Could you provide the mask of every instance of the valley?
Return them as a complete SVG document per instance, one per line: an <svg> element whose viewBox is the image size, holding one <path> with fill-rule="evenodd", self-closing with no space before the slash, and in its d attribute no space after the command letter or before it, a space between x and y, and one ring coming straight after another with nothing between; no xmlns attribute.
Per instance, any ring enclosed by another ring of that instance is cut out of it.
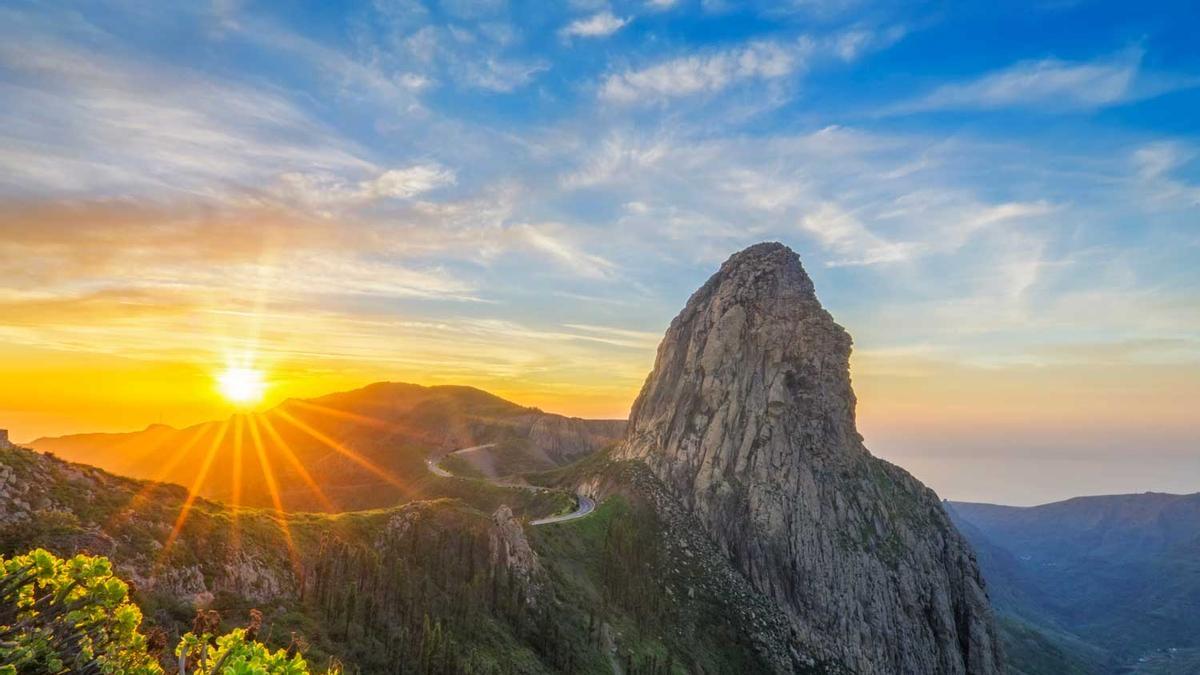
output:
<svg viewBox="0 0 1200 675"><path fill-rule="evenodd" d="M1035 628L1046 641L1039 646L1028 642L1027 672L1053 673L1072 661L1078 672L1113 673L1163 672L1188 673L1193 668L1191 655L1200 647L1200 511L1200 495L1142 494L1084 497L1033 507L1020 507L950 502L946 508L976 551L994 603L1003 618L1002 626L1011 633Z"/></svg>
<svg viewBox="0 0 1200 675"><path fill-rule="evenodd" d="M431 473L444 478L450 478L482 480L495 485L521 490L527 490L535 492L546 492L554 489L503 479L497 476L494 471L479 471L482 477L464 476L446 470L442 465L447 459L467 453L477 453L496 447L494 443L451 451L440 457L427 459L426 464ZM578 493L574 495L574 509L566 513L542 516L529 521L530 526L535 526L566 522L587 516L594 511L596 504L594 499L584 494ZM468 467L477 468L477 464L469 462ZM486 466L493 466L489 461Z"/></svg>

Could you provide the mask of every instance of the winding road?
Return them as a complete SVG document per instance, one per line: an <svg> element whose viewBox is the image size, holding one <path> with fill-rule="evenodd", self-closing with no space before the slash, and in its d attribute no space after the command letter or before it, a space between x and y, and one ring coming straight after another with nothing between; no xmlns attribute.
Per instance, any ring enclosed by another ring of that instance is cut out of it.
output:
<svg viewBox="0 0 1200 675"><path fill-rule="evenodd" d="M529 521L530 526L538 526L566 522L582 518L593 512L596 505L595 500L585 495L576 493L576 509L570 513L536 519ZM484 449L494 447L496 443L492 443L456 450L434 458L427 458L426 463L428 470L439 477L472 480L464 477L457 476L442 468L439 464L444 458L454 454ZM547 492L553 489L544 487L490 479L483 479L495 485L538 492Z"/></svg>

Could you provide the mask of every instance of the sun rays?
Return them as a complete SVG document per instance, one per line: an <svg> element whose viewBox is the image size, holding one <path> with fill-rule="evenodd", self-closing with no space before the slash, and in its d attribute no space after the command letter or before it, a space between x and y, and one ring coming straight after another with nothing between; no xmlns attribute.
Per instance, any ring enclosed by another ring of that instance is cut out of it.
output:
<svg viewBox="0 0 1200 675"><path fill-rule="evenodd" d="M213 494L213 486L228 485L227 492L217 492L227 496L226 510L230 524L228 553L235 556L241 548L247 520L265 515L258 506L247 506L269 501L270 518L276 525L295 570L300 564L289 522L289 503L301 505L316 502L323 511L337 511L337 506L313 476L313 466L308 466L293 446L306 439L363 469L406 495L409 487L397 475L351 448L308 416L301 417L302 411L309 411L370 428L394 430L398 427L391 422L313 403L293 401L266 412L236 413L224 422L201 425L177 448L170 454L159 473L159 481L168 476L184 461L192 461L197 468L158 558L160 566L180 540L187 537L186 528L203 494ZM146 486L134 496L124 514L133 513L156 487L156 483ZM217 483L218 470L229 471L227 483ZM280 420L293 432L285 437L277 425ZM287 486L291 481L297 484L296 490L305 491L312 502ZM315 454L311 450L304 455L311 463Z"/></svg>
<svg viewBox="0 0 1200 675"><path fill-rule="evenodd" d="M396 487L405 488L404 483L390 472L374 463L360 454L353 451L329 436L314 428L281 408L277 408L271 412L306 434L359 465Z"/></svg>
<svg viewBox="0 0 1200 675"><path fill-rule="evenodd" d="M162 549L162 558L165 559L175 541L180 535L187 520L190 511L198 495L200 489L204 486L205 480L215 458L221 443L224 439L229 427L229 421L222 423L217 434L204 457L195 479L182 506L172 529Z"/></svg>
<svg viewBox="0 0 1200 675"><path fill-rule="evenodd" d="M256 418L251 415L247 420L254 447L265 482L277 517L277 521L281 534L284 538L289 557L294 569L299 570L299 561L282 502L275 476L271 466L270 461L266 454Z"/></svg>
<svg viewBox="0 0 1200 675"><path fill-rule="evenodd" d="M253 409L281 382L277 352L261 349L268 283L262 285L252 311L213 317L221 365L211 371L216 392L234 412L225 422L201 425L173 448L156 449L165 459L156 479L184 482L188 489L158 556L161 564L183 540L213 536L216 530L188 527L188 522L201 514L229 519L227 554L236 556L250 536L260 536L263 518L271 520L285 544L294 569L300 566L288 512L304 508L335 512L340 507L329 495L329 486L348 487L335 482L343 474L351 478L362 469L403 496L409 488L390 468L356 450L346 429L362 428L392 432L398 428L389 421L312 402L292 400L265 411ZM123 514L134 514L156 487L148 484L137 494ZM324 475L322 484L313 476L319 465ZM205 497L226 502L223 506L203 501ZM263 246L264 260L271 256L271 246ZM184 468L194 469L185 478ZM353 487L363 486L361 478Z"/></svg>

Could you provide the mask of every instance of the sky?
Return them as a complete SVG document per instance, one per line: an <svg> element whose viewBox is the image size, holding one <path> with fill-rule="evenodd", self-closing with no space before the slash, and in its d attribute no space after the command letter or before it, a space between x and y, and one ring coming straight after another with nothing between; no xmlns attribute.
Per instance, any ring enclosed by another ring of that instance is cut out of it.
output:
<svg viewBox="0 0 1200 675"><path fill-rule="evenodd" d="M178 426L230 414L213 381L227 365L261 368L270 380L266 405L385 380L473 385L545 410L590 417L624 417L651 366L657 341L689 295L733 252L758 241L781 240L799 253L825 305L856 339L852 364L860 427L872 452L900 464L948 498L1030 504L1082 494L1200 490L1200 61L1195 3L1048 0L1030 3L680 0L521 2L501 0L382 0L359 3L147 2L43 3L0 0L0 423L18 441L71 432L130 430L160 421Z"/></svg>

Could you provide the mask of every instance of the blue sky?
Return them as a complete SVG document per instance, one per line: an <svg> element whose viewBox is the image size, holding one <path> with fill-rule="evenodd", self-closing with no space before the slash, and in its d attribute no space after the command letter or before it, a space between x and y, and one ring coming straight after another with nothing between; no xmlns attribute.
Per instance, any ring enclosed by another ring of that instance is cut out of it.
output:
<svg viewBox="0 0 1200 675"><path fill-rule="evenodd" d="M207 363L248 345L277 372L279 396L383 379L471 383L550 409L596 416L623 416L651 363L656 340L691 291L730 253L760 240L783 240L800 254L824 302L856 338L855 375L867 444L954 496L1028 501L1089 491L1200 488L1195 411L1200 389L1200 60L1195 3L1035 2L1031 3L721 2L522 2L454 0L357 3L1 3L0 25L0 310L17 319L0 328L10 375L62 356L150 363ZM18 436L98 426L129 427L150 408L124 403L121 415L84 396L103 419L12 398L0 402ZM1046 456L1069 466L1028 492L987 493L978 462L1030 467L1012 480L1031 481ZM179 424L212 410L182 399L158 413Z"/></svg>

